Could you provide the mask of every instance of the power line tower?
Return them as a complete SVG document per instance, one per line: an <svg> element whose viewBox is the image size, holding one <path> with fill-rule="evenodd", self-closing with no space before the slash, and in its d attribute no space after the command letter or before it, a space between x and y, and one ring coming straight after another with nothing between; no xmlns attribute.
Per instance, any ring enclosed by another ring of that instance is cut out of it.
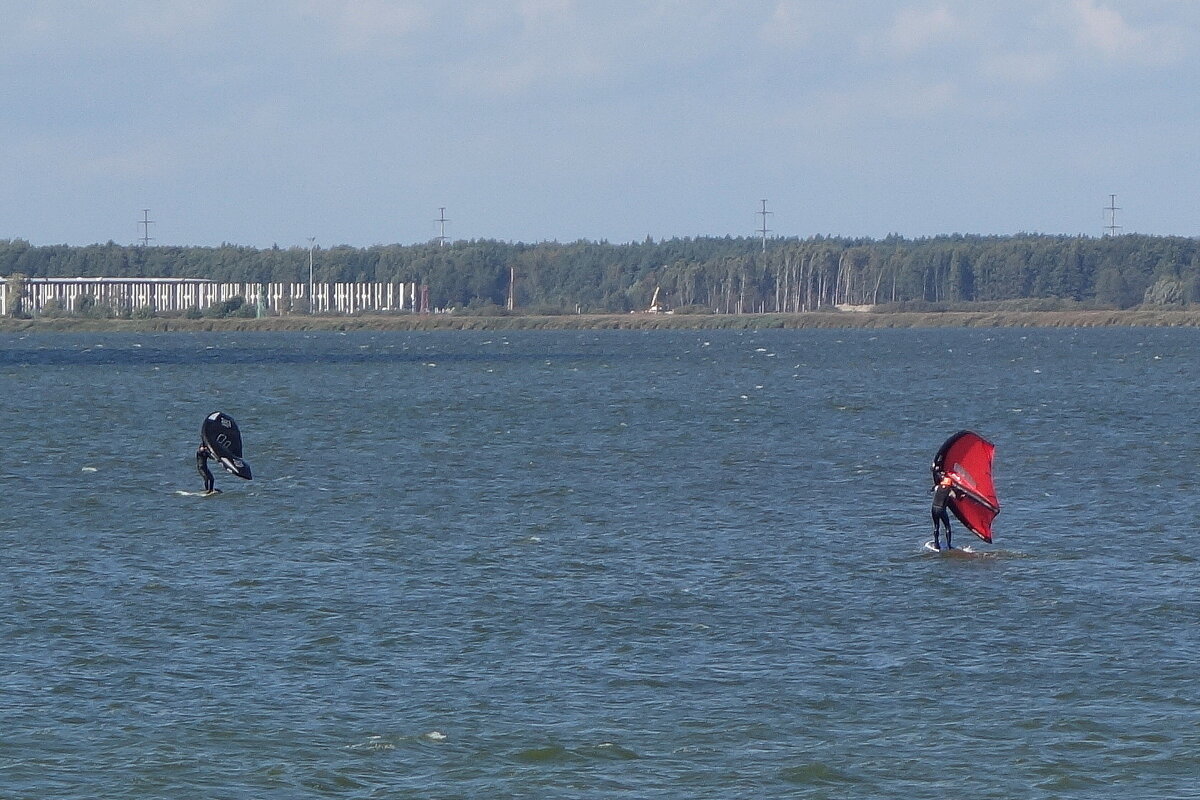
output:
<svg viewBox="0 0 1200 800"><path fill-rule="evenodd" d="M449 221L445 216L445 207L440 207L440 217L435 221L439 223L440 227L440 232L438 237L435 238L440 246L445 246L447 239L445 235L445 224Z"/></svg>
<svg viewBox="0 0 1200 800"><path fill-rule="evenodd" d="M1122 226L1116 225L1116 212L1121 209L1115 206L1115 194L1110 194L1110 205L1104 209L1108 212L1109 218L1109 223L1106 227L1106 235L1111 236L1115 236Z"/></svg>
<svg viewBox="0 0 1200 800"><path fill-rule="evenodd" d="M767 233L772 232L767 227L767 216L774 213L767 211L767 199L761 199L761 209L758 213L762 219L762 226L757 232L761 235L762 241L762 251L766 252L766 241Z"/></svg>
<svg viewBox="0 0 1200 800"><path fill-rule="evenodd" d="M148 246L149 242L154 240L149 236L149 226L155 222L148 218L149 209L143 209L144 218L138 224L143 227L143 234L141 238L142 246Z"/></svg>

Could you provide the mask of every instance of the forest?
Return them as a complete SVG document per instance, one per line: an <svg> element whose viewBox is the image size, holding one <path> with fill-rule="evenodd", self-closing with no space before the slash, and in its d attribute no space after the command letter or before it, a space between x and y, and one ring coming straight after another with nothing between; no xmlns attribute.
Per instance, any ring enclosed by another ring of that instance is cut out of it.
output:
<svg viewBox="0 0 1200 800"><path fill-rule="evenodd" d="M1129 235L1098 237L1025 234L1008 236L947 235L913 240L895 236L882 239L703 237L616 244L589 241L527 244L487 240L363 247L291 248L132 246L114 244L36 246L22 240L0 240L0 275L10 277L189 277L231 282L307 282L310 260L316 281L415 282L429 287L431 305L476 314L503 313L514 285L516 311L541 314L626 312L647 309L659 288L659 306L681 313L790 313L857 305L897 311L1009 307L1014 309L1172 307L1200 302L1200 238Z"/></svg>

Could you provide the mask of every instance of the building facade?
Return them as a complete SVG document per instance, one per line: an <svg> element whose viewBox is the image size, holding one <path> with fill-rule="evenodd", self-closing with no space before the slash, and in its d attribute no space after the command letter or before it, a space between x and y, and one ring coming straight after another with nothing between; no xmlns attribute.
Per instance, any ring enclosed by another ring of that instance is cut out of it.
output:
<svg viewBox="0 0 1200 800"><path fill-rule="evenodd" d="M275 315L290 313L344 314L415 311L418 288L416 283L314 283L311 301L308 283L221 283L202 279L180 278L32 278L24 278L20 311L37 316L51 308L70 313L86 308L107 308L117 313L145 310L152 312L185 312L191 309L204 310L239 296L247 306L260 308L264 314ZM0 277L0 317L16 313L18 306L12 281Z"/></svg>

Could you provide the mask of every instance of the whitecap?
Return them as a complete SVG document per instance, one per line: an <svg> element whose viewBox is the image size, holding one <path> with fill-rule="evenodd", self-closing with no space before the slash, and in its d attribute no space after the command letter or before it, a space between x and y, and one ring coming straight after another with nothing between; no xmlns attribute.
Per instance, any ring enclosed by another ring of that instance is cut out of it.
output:
<svg viewBox="0 0 1200 800"><path fill-rule="evenodd" d="M347 745L347 749L356 750L380 751L395 750L395 744L385 740L382 736L369 736L366 742Z"/></svg>

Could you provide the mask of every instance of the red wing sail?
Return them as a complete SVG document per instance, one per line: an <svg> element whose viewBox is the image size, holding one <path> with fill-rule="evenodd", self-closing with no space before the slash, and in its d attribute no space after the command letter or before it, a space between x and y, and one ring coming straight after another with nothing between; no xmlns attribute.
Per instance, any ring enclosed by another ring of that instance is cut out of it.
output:
<svg viewBox="0 0 1200 800"><path fill-rule="evenodd" d="M961 431L948 438L934 458L933 467L954 475L956 490L947 506L961 522L981 539L990 543L992 539L991 525L994 519L1001 509L993 481L992 468L994 445L974 431Z"/></svg>

